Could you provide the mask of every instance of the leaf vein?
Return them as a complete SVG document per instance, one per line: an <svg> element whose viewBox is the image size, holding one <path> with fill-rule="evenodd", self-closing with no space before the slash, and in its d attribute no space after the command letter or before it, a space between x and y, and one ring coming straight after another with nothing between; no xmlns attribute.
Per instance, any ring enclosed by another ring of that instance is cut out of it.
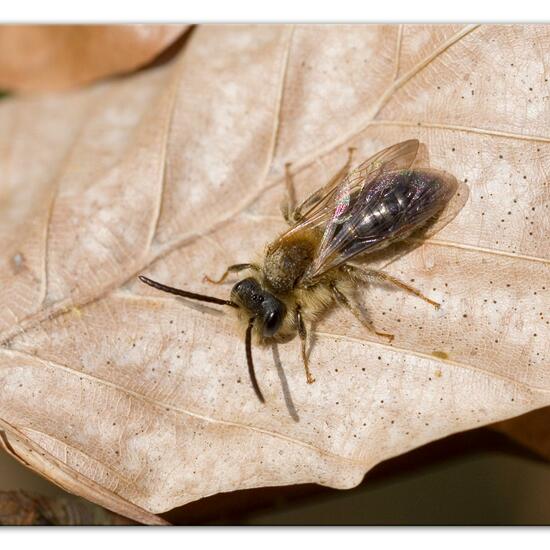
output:
<svg viewBox="0 0 550 550"><path fill-rule="evenodd" d="M338 461L364 466L366 462L336 454L301 440L273 431L243 423L223 420L212 417L202 414L168 403L159 402L135 391L117 384L75 369L63 364L41 358L42 357L18 350L1 349L0 352L7 356L17 357L21 359L29 359L38 362L44 366L62 370L72 375L84 378L108 387L148 404L156 408L164 410L168 409L175 412L210 423L246 430L258 433L277 439L301 446L322 455Z"/></svg>
<svg viewBox="0 0 550 550"><path fill-rule="evenodd" d="M502 380L516 386L520 386L529 391L544 394L550 394L550 388L532 385L522 382L501 374L484 370L476 366L449 359L443 359L427 354L409 349L391 345L381 342L343 335L334 334L329 332L315 331L316 335L323 337L377 346L393 352L399 352L403 354L442 363L456 367L481 373L485 376Z"/></svg>
<svg viewBox="0 0 550 550"><path fill-rule="evenodd" d="M456 131L514 139L539 142L550 143L550 137L540 136L493 130L481 128L442 123L421 122L390 120L375 120L369 125L374 126L398 126L440 129Z"/></svg>

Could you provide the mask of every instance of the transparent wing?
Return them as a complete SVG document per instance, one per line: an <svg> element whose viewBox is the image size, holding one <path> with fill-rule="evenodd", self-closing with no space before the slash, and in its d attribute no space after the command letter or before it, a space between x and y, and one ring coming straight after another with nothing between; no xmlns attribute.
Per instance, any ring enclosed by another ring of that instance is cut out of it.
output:
<svg viewBox="0 0 550 550"><path fill-rule="evenodd" d="M395 144L380 151L366 160L342 178L332 180L324 187L317 190L302 203L299 208L304 211L302 220L287 231L271 247L275 248L288 238L299 232L326 224L330 225L337 222L335 215L339 204L338 216L343 218L345 214L344 205L350 206L363 188L383 173L389 171L409 169L415 160L419 146L419 140L413 139Z"/></svg>
<svg viewBox="0 0 550 550"><path fill-rule="evenodd" d="M332 218L326 226L321 244L314 260L302 278L302 284L312 283L325 272L338 266L356 256L367 252L371 253L407 236L433 219L444 211L457 191L458 183L452 175L434 169L394 170L388 171L383 169L377 171L354 196L348 205L337 202ZM447 218L451 220L451 215L447 212Z"/></svg>

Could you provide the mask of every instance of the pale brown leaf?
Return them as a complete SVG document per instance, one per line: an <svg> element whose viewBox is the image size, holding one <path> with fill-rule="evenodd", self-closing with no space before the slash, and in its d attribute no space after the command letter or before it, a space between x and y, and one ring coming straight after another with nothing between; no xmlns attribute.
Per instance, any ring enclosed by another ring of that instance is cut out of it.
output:
<svg viewBox="0 0 550 550"><path fill-rule="evenodd" d="M27 464L70 490L139 521L154 521L145 511L157 513L218 492L261 486L314 482L338 488L354 487L377 462L451 433L502 420L550 404L548 313L550 111L545 69L549 62L549 26L266 26L198 27L177 59L165 67L60 97L9 100L0 105L1 240L0 289L0 412L7 447ZM253 259L285 225L279 213L285 162L292 162L300 198L321 184L344 163L348 146L357 147L360 159L397 141L415 137L426 144L432 165L452 173L471 188L468 201L456 219L425 244L386 266L388 272L406 279L444 305L439 312L415 298L386 288L366 288L364 299L375 325L397 336L392 345L373 339L346 311L333 311L319 324L310 358L317 383L306 385L297 339L276 348L254 349L257 373L268 404L259 404L247 378L242 329L228 312L161 294L135 280L140 272L172 285L226 297L230 286L214 287L203 282L203 274L219 275L228 264Z"/></svg>
<svg viewBox="0 0 550 550"><path fill-rule="evenodd" d="M1 25L0 30L0 89L23 91L54 90L73 88L101 78L131 71L149 62L178 38L189 25Z"/></svg>

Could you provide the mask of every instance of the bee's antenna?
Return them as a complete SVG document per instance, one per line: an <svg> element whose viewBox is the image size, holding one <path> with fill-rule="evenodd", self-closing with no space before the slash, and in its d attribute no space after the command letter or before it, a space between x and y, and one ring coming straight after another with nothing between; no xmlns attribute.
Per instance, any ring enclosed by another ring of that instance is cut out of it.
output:
<svg viewBox="0 0 550 550"><path fill-rule="evenodd" d="M245 342L247 362L248 366L249 374L252 384L254 390L258 398L261 403L265 403L265 400L259 387L255 374L253 361L252 354L251 343L252 329L255 321L255 317L250 318L246 333Z"/></svg>
<svg viewBox="0 0 550 550"><path fill-rule="evenodd" d="M236 308L240 307L236 303L230 300L226 300L210 296L189 292L162 284L152 280L144 276L137 277L144 283L152 287L162 291L195 300L213 303L221 305L227 305Z"/></svg>

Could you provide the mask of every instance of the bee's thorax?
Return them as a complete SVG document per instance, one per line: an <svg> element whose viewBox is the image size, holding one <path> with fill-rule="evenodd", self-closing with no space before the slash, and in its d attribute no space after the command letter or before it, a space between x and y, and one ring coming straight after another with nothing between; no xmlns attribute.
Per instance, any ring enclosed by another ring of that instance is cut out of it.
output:
<svg viewBox="0 0 550 550"><path fill-rule="evenodd" d="M267 284L272 288L275 293L285 294L293 290L297 282L302 276L312 261L315 253L317 243L312 238L304 238L280 246L268 252L265 258L263 268L264 276Z"/></svg>

